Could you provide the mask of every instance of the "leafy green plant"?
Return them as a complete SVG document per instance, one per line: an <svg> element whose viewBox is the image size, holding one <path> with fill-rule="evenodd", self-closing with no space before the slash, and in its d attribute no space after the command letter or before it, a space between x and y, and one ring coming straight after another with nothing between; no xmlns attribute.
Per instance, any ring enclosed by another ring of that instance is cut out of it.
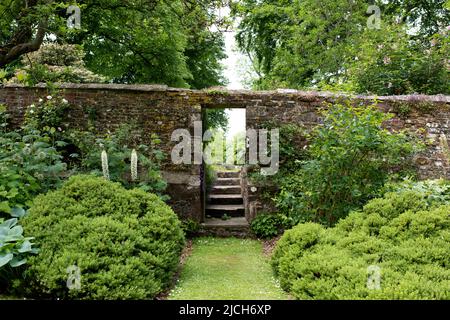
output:
<svg viewBox="0 0 450 320"><path fill-rule="evenodd" d="M2 83L6 82L6 78L8 74L9 73L4 70L4 69L0 69L0 83Z"/></svg>
<svg viewBox="0 0 450 320"><path fill-rule="evenodd" d="M216 181L217 177L215 170L213 165L207 164L204 165L205 171L205 177L206 187L208 188L212 187L213 183Z"/></svg>
<svg viewBox="0 0 450 320"><path fill-rule="evenodd" d="M303 126L296 124L282 124L274 122L267 122L262 125L265 129L269 130L277 128L279 129L279 171L274 175L269 176L261 174L261 171L256 168L249 168L248 176L251 183L258 188L262 199L268 203L273 203L272 197L279 192L280 192L279 187L288 182L286 182L296 170L298 170L301 165L299 161L307 159L307 155L306 148L308 135L306 130Z"/></svg>
<svg viewBox="0 0 450 320"><path fill-rule="evenodd" d="M225 213L225 215L224 213L221 217L222 220L226 221L231 219L231 215L230 217L229 215Z"/></svg>
<svg viewBox="0 0 450 320"><path fill-rule="evenodd" d="M262 238L271 238L275 237L281 233L283 229L283 217L278 214L268 214L264 213L256 216L251 223L250 227L252 231L257 237Z"/></svg>
<svg viewBox="0 0 450 320"><path fill-rule="evenodd" d="M449 287L450 281L448 250L450 243L450 223L449 219L450 205L437 198L430 202L429 193L413 189L387 193L384 197L371 200L362 210L353 212L333 227L326 229L321 225L313 223L300 224L285 233L278 243L272 258L272 265L282 287L298 299L450 299ZM368 285L370 270L374 267L379 268L381 277L380 285L377 289ZM441 194L441 190L437 190L437 194Z"/></svg>
<svg viewBox="0 0 450 320"><path fill-rule="evenodd" d="M26 130L38 130L50 136L53 136L61 132L65 129L62 124L66 111L69 106L68 101L61 96L50 92L45 98L40 98L34 103L27 107L27 110L25 115L24 128Z"/></svg>
<svg viewBox="0 0 450 320"><path fill-rule="evenodd" d="M24 237L23 233L23 229L18 223L18 219L14 218L6 220L0 218L0 291L13 290L16 279L20 279L22 277L24 266L26 265L28 257L38 253L38 250L31 241L35 238L29 237Z"/></svg>
<svg viewBox="0 0 450 320"><path fill-rule="evenodd" d="M300 168L285 178L281 185L281 191L275 198L275 202L280 210L294 225L300 222L313 221L329 224L333 224L352 210L359 208L368 200L378 195L379 191L388 180L395 174L402 174L402 170L412 168L412 157L422 146L412 137L403 132L391 132L381 126L392 117L376 109L376 105L360 107L353 107L348 102L344 105L340 104L334 105L323 111L323 124L314 129L311 135L312 139L311 144L308 149L309 159L301 162Z"/></svg>
<svg viewBox="0 0 450 320"><path fill-rule="evenodd" d="M40 249L39 255L30 258L25 280L22 287L26 294L36 297L47 297L69 299L151 299L168 286L178 265L179 257L184 244L184 237L180 222L174 212L157 196L138 189L126 190L118 183L108 181L103 178L85 175L72 177L58 190L37 197L34 201L29 213L22 221L25 233L35 235L35 241ZM68 279L67 268L73 266L79 268L81 275L80 289L69 289L66 285Z"/></svg>
<svg viewBox="0 0 450 320"><path fill-rule="evenodd" d="M38 252L36 248L33 248L33 243L30 241L35 238L29 237L23 237L23 228L18 223L17 217L4 221L0 218L0 271L5 266L9 265L11 267L17 267L26 263L28 254L35 254Z"/></svg>
<svg viewBox="0 0 450 320"><path fill-rule="evenodd" d="M78 170L84 173L90 173L98 175L102 175L102 168L101 155L103 151L106 151L108 158L109 175L111 180L120 182L128 188L133 188L138 187L146 191L157 193L161 195L166 188L167 184L162 177L160 169L161 163L166 156L159 148L160 140L157 135L153 134L150 137L150 146L143 143L139 144L138 136L144 136L141 132L137 132L133 125L123 125L117 131L103 135L97 135L90 131L71 131L66 134L67 140L76 146L79 152L70 155L71 158L76 158L80 161ZM131 158L134 149L137 155L137 179L133 182L131 175Z"/></svg>
<svg viewBox="0 0 450 320"><path fill-rule="evenodd" d="M384 192L404 192L410 190L422 195L429 205L431 205L435 203L450 204L450 183L448 180L442 179L433 180L415 181L409 178L405 178L403 181L399 182L392 183L388 183L383 189Z"/></svg>
<svg viewBox="0 0 450 320"><path fill-rule="evenodd" d="M21 212L28 207L33 197L38 194L57 186L60 181L60 174L66 167L55 147L51 137L31 127L27 127L20 131L12 131L4 130L0 131L0 216L5 214L9 216L19 217L24 214ZM0 120L6 121L7 116L0 109ZM2 128L7 128L7 123L3 122Z"/></svg>
<svg viewBox="0 0 450 320"><path fill-rule="evenodd" d="M182 228L186 236L189 237L196 235L200 229L200 224L196 221L192 219L184 219L182 222Z"/></svg>

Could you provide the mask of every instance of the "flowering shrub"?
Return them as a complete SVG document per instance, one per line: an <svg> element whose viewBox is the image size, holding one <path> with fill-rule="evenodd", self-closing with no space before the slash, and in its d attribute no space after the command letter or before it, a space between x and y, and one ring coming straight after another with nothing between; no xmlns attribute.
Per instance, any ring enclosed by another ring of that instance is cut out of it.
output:
<svg viewBox="0 0 450 320"><path fill-rule="evenodd" d="M31 129L38 130L49 136L55 136L63 131L62 122L65 113L69 105L67 100L61 96L49 94L45 98L41 98L35 103L28 106L25 116L24 129L28 130Z"/></svg>
<svg viewBox="0 0 450 320"><path fill-rule="evenodd" d="M150 136L150 145L143 144L139 144L136 136L143 137L142 133L137 133L135 128L131 125L124 125L115 132L104 135L96 134L90 131L71 131L67 132L66 136L69 141L77 147L79 154L71 155L78 158L80 167L76 170L86 173L91 173L99 176L101 175L112 181L121 182L125 187L130 188L138 187L146 191L153 192L161 195L165 189L167 184L162 177L160 169L161 162L165 157L164 153L158 148L160 141L156 135Z"/></svg>
<svg viewBox="0 0 450 320"><path fill-rule="evenodd" d="M51 43L42 45L38 51L30 53L21 60L25 68L15 70L15 76L9 80L9 82L30 84L31 85L43 82L44 83L98 83L105 82L107 79L92 72L86 68L83 60L85 55L81 46L77 45Z"/></svg>

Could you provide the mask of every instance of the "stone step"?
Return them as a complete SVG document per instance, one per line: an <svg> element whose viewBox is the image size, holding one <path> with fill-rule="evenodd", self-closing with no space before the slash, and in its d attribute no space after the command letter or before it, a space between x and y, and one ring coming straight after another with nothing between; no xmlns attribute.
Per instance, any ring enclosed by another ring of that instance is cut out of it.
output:
<svg viewBox="0 0 450 320"><path fill-rule="evenodd" d="M223 185L221 186L228 185L240 185L240 178L218 178L214 181L214 185L219 185L217 186Z"/></svg>
<svg viewBox="0 0 450 320"><path fill-rule="evenodd" d="M234 217L241 217L245 216L245 208L243 204L235 205L230 204L226 205L222 204L221 205L213 204L215 205L210 204L206 205L205 212L206 216L208 216L220 218L224 216L226 214L227 216Z"/></svg>
<svg viewBox="0 0 450 320"><path fill-rule="evenodd" d="M236 217L228 220L224 220L216 218L210 218L205 220L205 222L200 225L199 235L207 236L234 237L241 237L243 238L251 236L249 225L245 217Z"/></svg>
<svg viewBox="0 0 450 320"><path fill-rule="evenodd" d="M239 194L210 194L208 198L208 203L211 204L243 204L243 199L241 195Z"/></svg>
<svg viewBox="0 0 450 320"><path fill-rule="evenodd" d="M244 209L244 205L242 204L238 204L234 205L232 204L214 205L211 204L206 206L206 209L213 210L229 211L233 211L237 210Z"/></svg>
<svg viewBox="0 0 450 320"><path fill-rule="evenodd" d="M214 194L232 194L241 195L241 187L239 186L213 186L210 193L211 195Z"/></svg>
<svg viewBox="0 0 450 320"><path fill-rule="evenodd" d="M216 172L218 178L239 178L240 176L240 172L238 171L234 172Z"/></svg>

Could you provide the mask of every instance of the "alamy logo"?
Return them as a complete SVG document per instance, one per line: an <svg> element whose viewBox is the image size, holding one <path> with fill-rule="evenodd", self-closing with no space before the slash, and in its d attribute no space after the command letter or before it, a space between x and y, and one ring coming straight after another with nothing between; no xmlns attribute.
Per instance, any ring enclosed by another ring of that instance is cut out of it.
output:
<svg viewBox="0 0 450 320"><path fill-rule="evenodd" d="M66 12L69 16L67 20L67 27L70 28L81 29L81 11L79 7L74 5L72 5L68 7Z"/></svg>
<svg viewBox="0 0 450 320"><path fill-rule="evenodd" d="M380 266L372 265L367 268L368 279L367 277L367 288L370 290L380 290L381 288L381 270Z"/></svg>
<svg viewBox="0 0 450 320"><path fill-rule="evenodd" d="M367 21L367 27L370 29L381 29L381 8L376 5L370 5L367 10L367 14L371 14Z"/></svg>
<svg viewBox="0 0 450 320"><path fill-rule="evenodd" d="M213 136L213 131L207 130L202 135L202 122L197 120L194 124L194 137L191 136L191 132L187 129L177 129L172 133L171 140L178 143L172 150L171 155L171 159L174 164L202 164L203 160L207 164L214 164L213 149L207 146L203 151L203 142L209 142ZM273 175L277 173L279 168L279 129L274 129L270 130L264 129L248 129L244 143L245 148L248 153L248 165L261 165L261 174L266 175Z"/></svg>
<svg viewBox="0 0 450 320"><path fill-rule="evenodd" d="M71 290L80 290L81 288L81 273L80 268L75 265L74 265L67 267L66 271L68 274L68 276L66 284L68 289Z"/></svg>

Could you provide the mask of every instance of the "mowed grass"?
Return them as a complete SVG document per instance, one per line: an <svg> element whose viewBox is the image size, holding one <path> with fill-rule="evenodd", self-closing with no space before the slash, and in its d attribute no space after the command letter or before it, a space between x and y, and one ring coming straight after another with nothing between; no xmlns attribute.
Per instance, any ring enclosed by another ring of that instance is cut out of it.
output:
<svg viewBox="0 0 450 320"><path fill-rule="evenodd" d="M176 286L171 292L168 299L181 300L185 299L200 300L283 300L288 299L288 295L279 287L273 276L269 263L268 258L263 255L261 243L255 240L231 238L199 238L194 240L192 252L185 262Z"/></svg>

